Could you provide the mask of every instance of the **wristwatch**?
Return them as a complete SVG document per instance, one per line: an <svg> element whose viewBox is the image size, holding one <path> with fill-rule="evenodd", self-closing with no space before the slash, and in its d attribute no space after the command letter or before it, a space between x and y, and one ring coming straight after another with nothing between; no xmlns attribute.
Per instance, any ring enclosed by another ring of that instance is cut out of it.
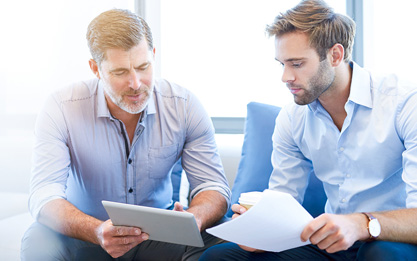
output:
<svg viewBox="0 0 417 261"><path fill-rule="evenodd" d="M361 212L367 217L369 221L367 227L368 231L370 236L369 241L373 241L374 240L380 235L381 231L381 227L379 222L377 218L375 218L372 214L364 212Z"/></svg>

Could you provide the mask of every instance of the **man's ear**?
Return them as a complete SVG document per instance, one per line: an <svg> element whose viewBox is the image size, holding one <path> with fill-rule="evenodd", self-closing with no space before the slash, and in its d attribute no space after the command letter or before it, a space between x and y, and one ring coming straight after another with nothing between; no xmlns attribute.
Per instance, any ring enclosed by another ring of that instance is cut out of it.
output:
<svg viewBox="0 0 417 261"><path fill-rule="evenodd" d="M331 62L332 66L336 67L337 66L344 61L344 48L341 44L337 43L332 47L331 46L329 53L331 57Z"/></svg>
<svg viewBox="0 0 417 261"><path fill-rule="evenodd" d="M100 79L100 75L98 66L96 62L92 59L89 60L89 65L92 72L96 75L98 79Z"/></svg>

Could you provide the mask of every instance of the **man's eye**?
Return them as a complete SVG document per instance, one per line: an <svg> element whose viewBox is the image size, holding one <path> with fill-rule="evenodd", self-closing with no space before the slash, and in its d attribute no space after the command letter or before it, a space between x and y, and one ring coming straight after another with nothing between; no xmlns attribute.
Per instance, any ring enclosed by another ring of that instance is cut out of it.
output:
<svg viewBox="0 0 417 261"><path fill-rule="evenodd" d="M125 74L125 71L117 71L112 73L117 76L121 76Z"/></svg>
<svg viewBox="0 0 417 261"><path fill-rule="evenodd" d="M292 66L296 68L297 68L301 67L302 63L293 63Z"/></svg>
<svg viewBox="0 0 417 261"><path fill-rule="evenodd" d="M149 66L149 64L142 66L138 68L136 69L140 71L145 71Z"/></svg>

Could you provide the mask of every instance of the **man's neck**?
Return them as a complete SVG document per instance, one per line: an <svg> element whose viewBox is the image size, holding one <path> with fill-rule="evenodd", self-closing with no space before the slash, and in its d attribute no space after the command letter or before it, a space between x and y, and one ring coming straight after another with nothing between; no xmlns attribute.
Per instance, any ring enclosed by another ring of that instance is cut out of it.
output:
<svg viewBox="0 0 417 261"><path fill-rule="evenodd" d="M137 124L141 116L142 112L141 112L137 114L128 113L112 102L110 98L106 96L106 101L110 112L112 116L119 120L123 122L126 128L127 133L129 137L130 143L132 143Z"/></svg>
<svg viewBox="0 0 417 261"><path fill-rule="evenodd" d="M341 130L345 117L346 119L347 114L344 107L349 97L350 93L350 88L352 76L352 70L351 66L347 63L343 63L342 65L336 68L335 80L331 88L330 92L324 94L318 99L325 110L329 113L338 129Z"/></svg>

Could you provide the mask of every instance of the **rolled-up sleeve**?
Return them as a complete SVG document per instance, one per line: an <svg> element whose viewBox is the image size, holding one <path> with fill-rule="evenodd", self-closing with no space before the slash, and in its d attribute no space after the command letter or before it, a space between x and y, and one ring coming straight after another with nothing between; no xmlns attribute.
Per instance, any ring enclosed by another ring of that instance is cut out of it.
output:
<svg viewBox="0 0 417 261"><path fill-rule="evenodd" d="M190 184L191 194L191 198L203 191L212 190L219 191L225 198L229 208L230 202L231 192L225 175L215 140L214 128L211 120L201 104L195 96L190 94L187 104L186 110L187 114L185 121L186 126L186 141L184 145L182 156L182 164Z"/></svg>

